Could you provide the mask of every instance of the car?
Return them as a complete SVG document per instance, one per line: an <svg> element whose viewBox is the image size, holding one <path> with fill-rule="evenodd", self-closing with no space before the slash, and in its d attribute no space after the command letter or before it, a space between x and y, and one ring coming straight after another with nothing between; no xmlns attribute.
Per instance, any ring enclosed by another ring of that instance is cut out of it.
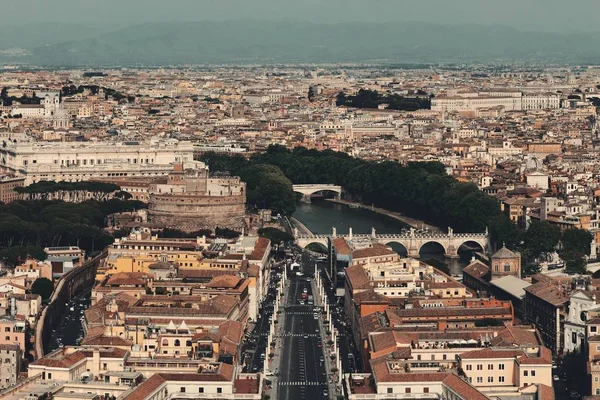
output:
<svg viewBox="0 0 600 400"><path fill-rule="evenodd" d="M319 333L320 331L319 327L318 329L317 327L315 330L315 333Z"/></svg>
<svg viewBox="0 0 600 400"><path fill-rule="evenodd" d="M303 273L298 271L297 273L296 271L296 276L303 276L304 274Z"/></svg>
<svg viewBox="0 0 600 400"><path fill-rule="evenodd" d="M324 360L324 356L321 355L319 358L319 359L322 363Z"/></svg>
<svg viewBox="0 0 600 400"><path fill-rule="evenodd" d="M329 396L329 392L328 390L324 390L323 392L323 396L325 396L327 398Z"/></svg>
<svg viewBox="0 0 600 400"><path fill-rule="evenodd" d="M320 341L317 343L317 347L322 348L323 345L321 341Z"/></svg>
<svg viewBox="0 0 600 400"><path fill-rule="evenodd" d="M272 371L268 370L265 372L266 377L267 376L273 376L275 375Z"/></svg>
<svg viewBox="0 0 600 400"><path fill-rule="evenodd" d="M554 375L553 378L554 381L559 381L560 379L558 375Z"/></svg>
<svg viewBox="0 0 600 400"><path fill-rule="evenodd" d="M571 391L570 392L569 397L575 399L576 399L580 398L580 396L578 392L574 390L573 390Z"/></svg>
<svg viewBox="0 0 600 400"><path fill-rule="evenodd" d="M307 293L308 291L309 290L305 287L304 289L303 287L303 293Z"/></svg>
<svg viewBox="0 0 600 400"><path fill-rule="evenodd" d="M307 277L306 280L307 282L311 282L311 278L309 277Z"/></svg>
<svg viewBox="0 0 600 400"><path fill-rule="evenodd" d="M308 334L305 334L303 335L304 339L308 339L309 338Z"/></svg>

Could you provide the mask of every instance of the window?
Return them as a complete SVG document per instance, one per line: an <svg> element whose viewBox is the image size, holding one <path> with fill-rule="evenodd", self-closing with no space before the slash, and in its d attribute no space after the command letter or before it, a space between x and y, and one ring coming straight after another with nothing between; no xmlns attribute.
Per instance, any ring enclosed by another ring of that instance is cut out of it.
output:
<svg viewBox="0 0 600 400"><path fill-rule="evenodd" d="M511 265L509 264L505 264L504 267L504 272L510 272L511 270Z"/></svg>
<svg viewBox="0 0 600 400"><path fill-rule="evenodd" d="M499 364L498 368L500 369L498 370L504 370L504 366L505 368L504 364Z"/></svg>
<svg viewBox="0 0 600 400"><path fill-rule="evenodd" d="M431 360L435 360L435 356L433 353L431 356Z"/></svg>
<svg viewBox="0 0 600 400"><path fill-rule="evenodd" d="M103 369L106 370L107 370L107 363L103 363Z"/></svg>
<svg viewBox="0 0 600 400"><path fill-rule="evenodd" d="M493 364L488 364L487 369L489 370L493 370L494 369L493 366L494 368Z"/></svg>
<svg viewBox="0 0 600 400"><path fill-rule="evenodd" d="M203 387L199 387L198 392L200 393L204 393L204 388Z"/></svg>
<svg viewBox="0 0 600 400"><path fill-rule="evenodd" d="M502 383L503 383L505 379L504 376L500 376L498 379L499 382Z"/></svg>
<svg viewBox="0 0 600 400"><path fill-rule="evenodd" d="M493 380L493 376L488 376L488 380L487 378L488 383L493 383L494 379Z"/></svg>
<svg viewBox="0 0 600 400"><path fill-rule="evenodd" d="M528 372L526 369L524 372L524 376L527 377L528 376Z"/></svg>
<svg viewBox="0 0 600 400"><path fill-rule="evenodd" d="M531 376L534 377L536 376L536 371L535 370L531 370Z"/></svg>
<svg viewBox="0 0 600 400"><path fill-rule="evenodd" d="M468 371L472 370L472 365L468 364L467 366L466 364L466 370L468 370Z"/></svg>
<svg viewBox="0 0 600 400"><path fill-rule="evenodd" d="M179 347L180 345L180 340L178 339L177 338L174 342L174 346Z"/></svg>
<svg viewBox="0 0 600 400"><path fill-rule="evenodd" d="M52 379L52 373L48 373L47 376L47 377L49 380Z"/></svg>
<svg viewBox="0 0 600 400"><path fill-rule="evenodd" d="M597 331L597 327L595 326L591 326L593 327L590 327L591 332L592 332L596 333Z"/></svg>
<svg viewBox="0 0 600 400"><path fill-rule="evenodd" d="M222 393L222 388L221 387L217 387L217 393Z"/></svg>
<svg viewBox="0 0 600 400"><path fill-rule="evenodd" d="M483 383L483 377L477 377L477 383Z"/></svg>
<svg viewBox="0 0 600 400"><path fill-rule="evenodd" d="M595 376L594 379L595 382L598 382L599 381L599 377L597 376Z"/></svg>
<svg viewBox="0 0 600 400"><path fill-rule="evenodd" d="M447 354L443 354L443 360L447 360Z"/></svg>
<svg viewBox="0 0 600 400"><path fill-rule="evenodd" d="M428 387L424 387L423 389L423 393L429 393L429 388Z"/></svg>
<svg viewBox="0 0 600 400"><path fill-rule="evenodd" d="M406 394L410 394L411 393L411 389L412 388L409 387L405 388L405 392Z"/></svg>
<svg viewBox="0 0 600 400"><path fill-rule="evenodd" d="M483 365L481 364L477 364L477 370L479 371L483 370Z"/></svg>
<svg viewBox="0 0 600 400"><path fill-rule="evenodd" d="M387 388L387 393L389 394L393 394L393 388Z"/></svg>
<svg viewBox="0 0 600 400"><path fill-rule="evenodd" d="M184 387L180 387L180 393L185 393L186 392L186 388Z"/></svg>

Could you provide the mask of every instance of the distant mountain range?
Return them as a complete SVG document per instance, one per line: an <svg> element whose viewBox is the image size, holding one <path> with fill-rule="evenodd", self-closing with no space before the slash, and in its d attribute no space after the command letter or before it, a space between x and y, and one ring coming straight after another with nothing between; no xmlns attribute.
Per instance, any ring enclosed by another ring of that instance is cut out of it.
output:
<svg viewBox="0 0 600 400"><path fill-rule="evenodd" d="M151 23L136 25L108 32L72 24L42 24L0 28L0 62L52 66L174 65L211 63L358 62L388 62L393 63L444 62L539 61L581 64L600 62L600 34L570 34L527 32L500 26L464 25L459 26L418 23L381 24L367 23L320 24L292 21L262 21L245 20L220 22Z"/></svg>

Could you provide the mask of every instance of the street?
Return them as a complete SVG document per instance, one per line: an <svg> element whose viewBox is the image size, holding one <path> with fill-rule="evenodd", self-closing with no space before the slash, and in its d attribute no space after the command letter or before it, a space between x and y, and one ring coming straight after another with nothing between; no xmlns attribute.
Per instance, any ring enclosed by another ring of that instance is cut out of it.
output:
<svg viewBox="0 0 600 400"><path fill-rule="evenodd" d="M299 277L291 273L289 289L286 295L285 316L283 334L283 350L281 356L281 366L278 393L278 399L328 399L326 371L324 361L323 346L319 321L322 317L320 311L317 311L315 319L315 309L313 305L299 304L303 299L303 293L306 293L305 297L312 296L311 284L303 277Z"/></svg>

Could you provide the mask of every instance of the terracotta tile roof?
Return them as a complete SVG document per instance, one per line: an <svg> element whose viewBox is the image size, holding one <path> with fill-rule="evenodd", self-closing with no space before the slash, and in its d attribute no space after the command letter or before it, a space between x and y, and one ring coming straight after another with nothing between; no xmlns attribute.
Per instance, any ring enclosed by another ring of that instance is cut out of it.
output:
<svg viewBox="0 0 600 400"><path fill-rule="evenodd" d="M208 287L215 288L234 288L238 285L241 280L241 278L237 276L233 275L218 275L220 276L213 277L211 281L207 285Z"/></svg>
<svg viewBox="0 0 600 400"><path fill-rule="evenodd" d="M334 238L333 244L337 253L341 255L348 255L352 253L352 251L350 247L346 241L344 237L339 237L335 239Z"/></svg>
<svg viewBox="0 0 600 400"><path fill-rule="evenodd" d="M63 368L68 369L82 361L86 359L86 355L82 351L77 351L70 354L66 354L63 348L63 351L56 353L52 353L42 358L37 360L30 364L34 366L42 366L56 368Z"/></svg>
<svg viewBox="0 0 600 400"><path fill-rule="evenodd" d="M554 400L555 398L555 393L553 387L541 384L538 384L538 396L537 400Z"/></svg>
<svg viewBox="0 0 600 400"><path fill-rule="evenodd" d="M248 255L248 260L262 260L267 249L270 244L270 240L263 237L259 237L256 242L253 250L249 257Z"/></svg>
<svg viewBox="0 0 600 400"><path fill-rule="evenodd" d="M452 307L445 308L425 307L427 308L409 309L400 309L394 310L401 319L420 317L436 317L440 318L451 317L477 317L496 314L512 317L511 309L503 307L464 308Z"/></svg>
<svg viewBox="0 0 600 400"><path fill-rule="evenodd" d="M90 335L87 335L81 343L82 346L127 346L129 347L133 345L132 341L122 337L114 336L105 336L103 335L91 337Z"/></svg>
<svg viewBox="0 0 600 400"><path fill-rule="evenodd" d="M371 288L370 281L367 273L363 267L359 265L354 265L356 266L351 266L345 269L346 279L349 283L353 291L359 289L367 289Z"/></svg>
<svg viewBox="0 0 600 400"><path fill-rule="evenodd" d="M460 396L465 400L489 400L489 398L474 387L470 384L456 375L452 374L448 374L443 381L446 386Z"/></svg>
<svg viewBox="0 0 600 400"><path fill-rule="evenodd" d="M235 393L242 394L259 394L259 384L260 380L259 380L258 376L254 378L243 378L235 379L234 384Z"/></svg>
<svg viewBox="0 0 600 400"><path fill-rule="evenodd" d="M370 289L365 291L354 294L353 299L356 304L371 303L390 304L389 298L376 292L372 289Z"/></svg>
<svg viewBox="0 0 600 400"><path fill-rule="evenodd" d="M556 285L548 282L541 281L525 288L526 293L533 296L543 300L546 302L558 307L563 306L569 301L570 297L569 293L561 288L560 285Z"/></svg>
<svg viewBox="0 0 600 400"><path fill-rule="evenodd" d="M463 269L463 274L466 274L478 280L484 281L484 278L490 271L488 266L477 260L476 260Z"/></svg>
<svg viewBox="0 0 600 400"><path fill-rule="evenodd" d="M374 246L356 250L352 251L352 259L354 260L363 258L367 258L380 256L393 255L398 255L394 250L387 246L382 244L374 244Z"/></svg>
<svg viewBox="0 0 600 400"><path fill-rule="evenodd" d="M219 326L219 335L222 341L228 341L236 346L240 344L242 340L243 332L243 326L241 322L235 321L227 321Z"/></svg>
<svg viewBox="0 0 600 400"><path fill-rule="evenodd" d="M512 345L541 345L543 344L534 326L507 326L499 331L496 338L495 336L491 341L491 346Z"/></svg>
<svg viewBox="0 0 600 400"><path fill-rule="evenodd" d="M210 269L184 268L180 268L178 271L178 278L194 278L198 279L201 278L211 279L216 276L225 275L232 275L232 273L236 273L239 271L229 269L227 270L215 269Z"/></svg>
<svg viewBox="0 0 600 400"><path fill-rule="evenodd" d="M135 388L133 391L123 397L123 400L145 400L148 398L160 388L168 381L162 377L161 374L155 374Z"/></svg>
<svg viewBox="0 0 600 400"><path fill-rule="evenodd" d="M463 360L468 359L479 359L502 358L513 358L523 356L523 351L518 349L501 349L485 348L483 349L473 350L461 354L461 357Z"/></svg>
<svg viewBox="0 0 600 400"><path fill-rule="evenodd" d="M110 286L118 286L125 285L123 286L140 285L145 285L147 281L150 277L148 276L131 276L131 274L139 274L137 273L126 273L124 272L113 275L107 280L106 284Z"/></svg>

